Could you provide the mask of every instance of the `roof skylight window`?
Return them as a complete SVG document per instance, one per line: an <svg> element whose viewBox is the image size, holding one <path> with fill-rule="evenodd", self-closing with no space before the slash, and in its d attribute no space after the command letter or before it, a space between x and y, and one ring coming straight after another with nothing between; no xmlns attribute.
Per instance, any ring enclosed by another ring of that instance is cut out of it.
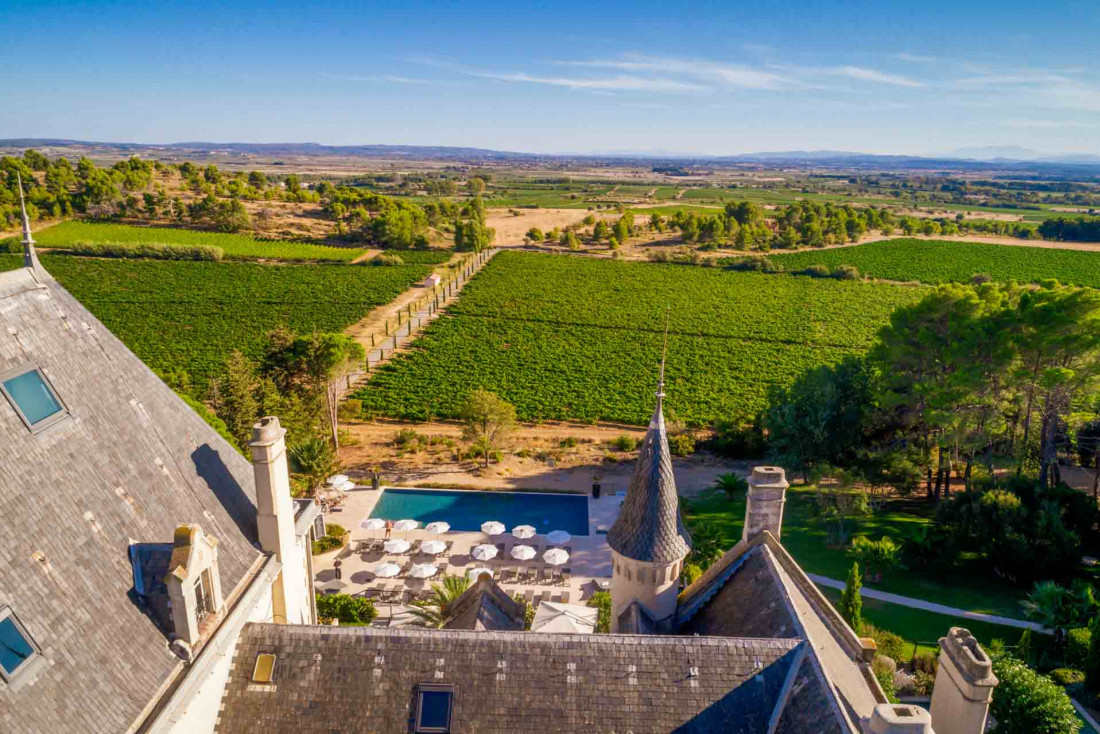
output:
<svg viewBox="0 0 1100 734"><path fill-rule="evenodd" d="M29 635L8 607L0 608L0 677L5 681L11 681L14 677L25 669L38 653L36 646Z"/></svg>
<svg viewBox="0 0 1100 734"><path fill-rule="evenodd" d="M417 734L447 734L450 730L454 688L450 685L430 684L420 684L418 688L417 706L414 731Z"/></svg>
<svg viewBox="0 0 1100 734"><path fill-rule="evenodd" d="M252 680L257 683L270 684L274 682L274 671L276 660L276 655L269 653L261 653L257 655Z"/></svg>
<svg viewBox="0 0 1100 734"><path fill-rule="evenodd" d="M30 430L38 431L65 417L67 411L54 390L41 370L36 368L0 376L0 389Z"/></svg>

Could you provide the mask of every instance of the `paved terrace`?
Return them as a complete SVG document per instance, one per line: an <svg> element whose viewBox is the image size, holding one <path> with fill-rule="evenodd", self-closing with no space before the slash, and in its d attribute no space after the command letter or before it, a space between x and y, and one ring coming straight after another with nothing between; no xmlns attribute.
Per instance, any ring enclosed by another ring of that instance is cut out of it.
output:
<svg viewBox="0 0 1100 734"><path fill-rule="evenodd" d="M342 550L314 558L315 581L319 588L334 580L334 560L342 560L342 581L347 585L340 593L367 595L375 600L381 622L397 625L411 621L406 605L414 595L426 593L446 575L464 575L471 568L488 567L507 593L524 596L537 606L542 601L582 603L599 589L598 581L609 582L612 572L611 553L605 534L616 518L623 500L623 495L602 496L599 500L588 497L589 536L574 535L565 546L571 557L563 566L555 567L542 561L542 554L551 546L543 534L524 540L515 539L509 532L491 537L481 532L451 531L438 536L423 530L394 531L391 537L408 539L412 547L408 553L395 555L368 548L384 538L384 531L371 532L358 526L369 517L383 490L357 488L347 493L341 510L326 515L326 521L344 526L352 534L348 546ZM517 572L548 574L555 568L569 573L568 581L521 582L515 579ZM419 555L415 552L422 540L440 539L451 545L447 554L439 556ZM503 544L505 550L490 561L484 562L471 558L472 548L482 543ZM441 571L431 579L411 579L406 572L413 563L434 563ZM400 576L393 578L376 578L373 569L382 562L392 562L405 568ZM529 561L517 561L510 556L511 548L519 543L537 547L537 556ZM501 578L510 570L511 578Z"/></svg>

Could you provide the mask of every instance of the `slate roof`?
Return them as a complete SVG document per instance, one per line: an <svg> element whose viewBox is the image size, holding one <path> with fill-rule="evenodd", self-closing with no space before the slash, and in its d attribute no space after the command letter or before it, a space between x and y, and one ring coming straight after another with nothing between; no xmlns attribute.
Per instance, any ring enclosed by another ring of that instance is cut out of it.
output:
<svg viewBox="0 0 1100 734"><path fill-rule="evenodd" d="M0 606L9 605L42 649L47 664L30 681L13 688L0 683L0 730L8 734L125 731L180 668L181 661L169 651L165 635L139 605L128 550L132 542L170 543L177 524L193 521L219 540L220 573L226 596L247 577L257 558L252 466L221 438L45 271L24 268L0 274L0 373L35 366L42 368L71 415L39 433L29 432L6 399L0 398L0 555Z"/></svg>
<svg viewBox="0 0 1100 734"><path fill-rule="evenodd" d="M662 408L662 394L658 392L658 401L642 444L630 483L619 515L607 534L607 541L611 548L626 557L640 561L662 563L676 562L691 551L691 539L681 515Z"/></svg>
<svg viewBox="0 0 1100 734"><path fill-rule="evenodd" d="M526 604L514 600L487 575L480 575L475 583L449 605L447 612L449 619L443 628L450 629L479 630L517 630L522 631L525 627Z"/></svg>
<svg viewBox="0 0 1100 734"><path fill-rule="evenodd" d="M216 731L228 734L259 731L274 734L308 731L395 733L408 733L419 683L452 684L455 691L451 731L485 734L528 732L727 732L753 734L765 731L806 656L802 641L606 634L594 635L273 625L249 624L239 639ZM257 653L276 654L274 685L252 684L251 676Z"/></svg>

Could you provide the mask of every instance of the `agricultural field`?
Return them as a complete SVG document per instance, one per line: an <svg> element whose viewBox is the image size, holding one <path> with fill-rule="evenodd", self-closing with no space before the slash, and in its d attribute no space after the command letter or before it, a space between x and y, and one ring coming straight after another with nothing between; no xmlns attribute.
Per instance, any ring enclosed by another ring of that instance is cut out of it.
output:
<svg viewBox="0 0 1100 734"><path fill-rule="evenodd" d="M502 252L473 280L456 303L416 341L413 350L383 367L359 393L368 412L413 420L453 416L470 390L480 387L496 391L515 404L521 420L557 419L645 424L652 412L666 311L669 318L667 412L670 417L702 425L719 418L748 418L763 407L772 384L787 384L808 367L834 362L867 348L894 308L920 299L922 288L734 272L703 268L588 259L529 253Z"/></svg>
<svg viewBox="0 0 1100 734"><path fill-rule="evenodd" d="M440 249L431 249L427 250L393 250L387 251L400 257L405 265L438 265L448 262L454 254L454 250Z"/></svg>
<svg viewBox="0 0 1100 734"><path fill-rule="evenodd" d="M967 282L977 273L987 274L997 281L1035 282L1052 278L1064 283L1083 286L1100 287L1100 252L954 241L923 240L902 238L847 247L783 254L774 252L770 258L790 272L816 265L825 265L831 269L843 264L855 266L865 276L902 281L919 281L924 283Z"/></svg>
<svg viewBox="0 0 1100 734"><path fill-rule="evenodd" d="M250 263L93 259L46 253L40 257L46 269L150 367L161 372L183 370L190 375L193 395L203 398L208 381L220 372L227 356L235 349L257 357L267 333L280 325L299 331L341 331L375 307L388 302L430 272L428 266L372 267L341 265L266 265ZM20 266L21 257L16 254L0 256L0 271Z"/></svg>
<svg viewBox="0 0 1100 734"><path fill-rule="evenodd" d="M326 246L295 242L258 240L243 234L232 234L159 227L143 227L120 224L79 221L66 221L35 233L35 237L42 248L63 248L79 242L125 245L158 244L166 245L211 246L222 248L227 259L271 259L297 261L351 261L362 253L361 249Z"/></svg>
<svg viewBox="0 0 1100 734"><path fill-rule="evenodd" d="M612 184L578 183L544 184L520 183L494 183L484 194L486 206L500 208L508 207L577 208L583 209L588 207L590 199L608 194L613 188Z"/></svg>

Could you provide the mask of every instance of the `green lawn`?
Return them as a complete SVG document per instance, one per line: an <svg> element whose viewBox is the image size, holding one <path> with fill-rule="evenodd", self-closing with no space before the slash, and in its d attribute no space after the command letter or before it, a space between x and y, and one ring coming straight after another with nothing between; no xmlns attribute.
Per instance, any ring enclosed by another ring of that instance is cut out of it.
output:
<svg viewBox="0 0 1100 734"><path fill-rule="evenodd" d="M1022 619L1019 603L1025 590L990 579L984 569L968 567L960 562L951 582L900 568L871 586L876 589L968 610ZM826 541L828 528L815 515L814 489L793 486L788 490L781 539L786 548L806 572L844 581L852 564L852 559L844 548L832 547ZM916 528L931 521L923 503L898 500L889 503L869 516L849 521L848 531L852 535L865 535L876 539L886 534L899 541L913 534ZM740 538L744 509L744 497L730 503L723 494L716 492L690 502L686 515L693 521L705 520L713 524L721 535L723 548L732 547Z"/></svg>

